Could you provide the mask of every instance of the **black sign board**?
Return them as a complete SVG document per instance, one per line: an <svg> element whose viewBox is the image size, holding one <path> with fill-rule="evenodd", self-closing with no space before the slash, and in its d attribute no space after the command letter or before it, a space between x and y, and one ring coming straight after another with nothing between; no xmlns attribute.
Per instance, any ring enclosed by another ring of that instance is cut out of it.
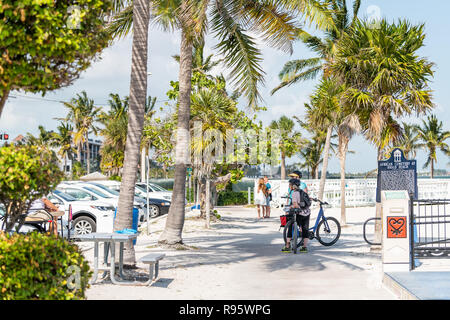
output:
<svg viewBox="0 0 450 320"><path fill-rule="evenodd" d="M378 161L377 191L376 196L376 201L381 203L381 191L388 190L406 190L414 195L414 199L418 199L417 174L417 165L416 160L408 160L405 158L402 150L398 148L393 150L389 159L385 161Z"/></svg>

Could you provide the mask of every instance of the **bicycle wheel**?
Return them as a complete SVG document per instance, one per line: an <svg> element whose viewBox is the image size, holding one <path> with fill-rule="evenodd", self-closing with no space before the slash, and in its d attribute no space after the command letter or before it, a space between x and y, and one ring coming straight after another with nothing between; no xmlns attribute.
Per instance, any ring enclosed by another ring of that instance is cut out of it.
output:
<svg viewBox="0 0 450 320"><path fill-rule="evenodd" d="M295 222L295 226L297 230L297 232L293 232L291 240L291 248L297 250L302 244L301 230L298 227L296 221L292 220L289 220L284 228L283 233L284 242L287 243L287 233L290 227L292 229ZM296 236L295 242L294 240L294 236ZM292 245L295 243L297 245Z"/></svg>
<svg viewBox="0 0 450 320"><path fill-rule="evenodd" d="M331 218L322 219L317 228L316 233L316 237L321 244L325 246L331 246L337 242L340 236L341 232L341 227L337 219L330 217Z"/></svg>

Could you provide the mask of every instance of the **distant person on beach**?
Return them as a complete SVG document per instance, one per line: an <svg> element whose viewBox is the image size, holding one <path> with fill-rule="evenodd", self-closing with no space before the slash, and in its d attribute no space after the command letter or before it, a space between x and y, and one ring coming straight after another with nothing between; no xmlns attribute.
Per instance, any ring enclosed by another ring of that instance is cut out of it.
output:
<svg viewBox="0 0 450 320"><path fill-rule="evenodd" d="M262 177L258 181L257 191L255 197L255 205L257 205L258 219L261 219L261 209L262 211L262 216L265 217L265 210L267 202L267 188Z"/></svg>
<svg viewBox="0 0 450 320"><path fill-rule="evenodd" d="M265 218L270 218L270 212L271 210L270 203L272 200L272 189L267 176L264 177L264 182L266 187L267 193L265 209L266 213L264 217Z"/></svg>

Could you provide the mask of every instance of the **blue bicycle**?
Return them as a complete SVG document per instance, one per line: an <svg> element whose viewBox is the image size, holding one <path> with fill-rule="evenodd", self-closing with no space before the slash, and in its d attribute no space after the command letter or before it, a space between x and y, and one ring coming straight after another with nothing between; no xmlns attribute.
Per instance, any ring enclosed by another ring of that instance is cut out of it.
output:
<svg viewBox="0 0 450 320"><path fill-rule="evenodd" d="M337 219L330 217L325 217L324 212L323 205L328 205L327 201L326 203L314 198L311 198L311 200L319 203L320 209L315 224L309 231L308 237L310 240L317 239L323 246L333 246L338 240L341 233L341 226ZM289 215L289 219L286 224L283 231L284 242L287 243L287 236L289 228L292 228L291 250L296 254L298 248L303 245L302 232L301 228L298 227L296 219L296 215L299 212L295 212Z"/></svg>

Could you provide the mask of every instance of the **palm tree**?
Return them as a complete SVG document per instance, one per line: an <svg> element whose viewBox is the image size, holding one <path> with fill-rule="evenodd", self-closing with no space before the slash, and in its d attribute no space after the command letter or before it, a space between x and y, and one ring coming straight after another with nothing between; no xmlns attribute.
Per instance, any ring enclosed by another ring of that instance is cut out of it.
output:
<svg viewBox="0 0 450 320"><path fill-rule="evenodd" d="M52 140L52 135L55 133L52 131L47 131L44 126L40 125L38 127L39 133L37 137L36 137L30 133L26 133L26 143L30 145L39 145L47 147L47 148L51 146Z"/></svg>
<svg viewBox="0 0 450 320"><path fill-rule="evenodd" d="M90 158L89 137L89 133L97 134L98 130L96 123L98 121L98 117L101 111L101 107L96 107L93 100L88 97L86 92L82 90L81 94L77 94L77 98L72 98L70 102L63 102L64 106L70 110L65 119L57 119L65 121L70 121L74 124L75 131L73 131L74 136L73 141L77 145L78 161L81 162L81 148L84 143L85 156L87 171L88 175L90 172Z"/></svg>
<svg viewBox="0 0 450 320"><path fill-rule="evenodd" d="M127 136L128 118L128 112L129 100L127 96L122 100L118 94L110 94L110 98L108 102L110 109L108 112L102 112L99 116L99 122L105 127L99 131L100 135L104 137L104 141L100 150L101 156L102 156L101 165L102 170L113 175L120 175L120 171L123 166L125 148L125 144Z"/></svg>
<svg viewBox="0 0 450 320"><path fill-rule="evenodd" d="M420 148L419 137L415 125L411 125L404 122L402 122L401 132L398 138L396 143L392 145L393 146L387 149L386 155L390 155L395 148L400 148L403 150L404 154L407 159L414 158L416 157L417 150Z"/></svg>
<svg viewBox="0 0 450 320"><path fill-rule="evenodd" d="M430 166L430 177L434 179L434 165L437 160L437 155L436 151L440 150L449 157L450 155L450 147L445 141L450 138L450 131L444 131L442 121L439 121L435 115L431 115L427 117L427 121L422 120L422 126L416 126L417 131L419 140L423 142L419 144L420 148L427 150L428 154L427 160L425 164L424 163L424 168Z"/></svg>
<svg viewBox="0 0 450 320"><path fill-rule="evenodd" d="M324 151L322 170L319 187L318 198L323 200L324 191L329 155L331 140L333 129L338 126L339 120L343 118L343 114L341 112L341 107L339 103L339 98L343 88L337 84L332 78L322 80L311 97L311 105L305 104L306 113L306 117L304 126L312 128L316 130L326 131L326 137Z"/></svg>
<svg viewBox="0 0 450 320"><path fill-rule="evenodd" d="M320 143L324 141L323 139L319 140L315 136L305 147L300 150L300 156L305 160L301 163L300 167L308 170L308 179L310 178L309 174L311 174L311 178L316 179L318 178L318 170L320 165L323 161L322 155L324 143Z"/></svg>
<svg viewBox="0 0 450 320"><path fill-rule="evenodd" d="M383 155L383 149L400 136L401 130L395 119L414 112L419 115L424 113L433 108L428 81L433 76L432 63L418 55L417 51L422 47L425 36L423 25L413 26L406 21L390 24L383 20L376 29L370 22L356 21L352 27L343 35L337 44L333 61L328 62L324 71L333 75L345 88L341 100L343 105L352 110L358 117L362 128L367 138L377 146L379 161ZM377 240L381 240L381 224L377 222L376 229ZM377 203L377 217L381 217L381 204Z"/></svg>
<svg viewBox="0 0 450 320"><path fill-rule="evenodd" d="M132 213L135 191L135 185L140 153L141 138L144 121L147 96L147 72L148 34L150 5L148 0L134 0L131 4L133 8L132 16L133 26L132 59L129 102L128 116L127 135L125 147L123 171L119 197L119 201L114 229L119 230L132 227L133 219ZM135 264L135 253L132 241L128 241L125 246L124 261L128 264Z"/></svg>
<svg viewBox="0 0 450 320"><path fill-rule="evenodd" d="M300 39L318 56L307 59L298 59L287 62L279 75L281 83L270 92L273 94L282 88L299 82L316 78L319 74L323 74L323 81L320 83L311 99L312 107L307 113L309 126L318 126L327 131L327 135L325 144L322 171L319 187L318 198L323 199L328 164L330 145L333 128L339 126L337 119L343 120L345 117L338 112L339 107L339 96L342 91L342 87L333 80L333 75L329 73L323 73L326 64L333 61L336 50L336 45L345 32L351 28L357 20L357 16L359 12L361 1L357 0L353 2L353 17L350 17L348 8L345 0L339 0L335 1L326 1L331 11L331 16L333 27L325 32L325 37L321 39L304 32L300 33ZM341 166L345 166L345 160L342 155L340 156ZM348 149L342 146L339 150L344 151ZM338 140L343 143L346 140L341 138ZM343 204L344 211L345 213L345 204ZM345 180L345 171L343 180Z"/></svg>
<svg viewBox="0 0 450 320"><path fill-rule="evenodd" d="M326 63L332 61L335 53L336 44L344 33L357 21L357 16L360 10L361 0L355 0L353 4L353 19L349 16L347 4L345 0L326 0L325 3L331 12L330 16L332 27L325 31L325 37L321 39L304 31L299 33L299 37L302 42L318 56L306 59L299 59L288 61L280 72L279 77L281 83L270 92L273 94L284 87L304 81L315 79L318 75L322 74L325 79L332 75L323 73Z"/></svg>
<svg viewBox="0 0 450 320"><path fill-rule="evenodd" d="M73 126L69 123L65 122L61 122L57 128L58 132L53 132L52 137L52 145L59 148L58 155L64 159L64 168L63 172L66 173L67 163L67 158L72 159L74 150L72 145L73 141L72 138Z"/></svg>
<svg viewBox="0 0 450 320"><path fill-rule="evenodd" d="M274 130L279 130L281 137L280 145L281 159L281 178L282 180L286 179L286 157L289 158L293 156L298 150L300 146L301 133L294 130L295 124L293 120L285 116L281 116L278 120L273 120L270 125L270 128Z"/></svg>

